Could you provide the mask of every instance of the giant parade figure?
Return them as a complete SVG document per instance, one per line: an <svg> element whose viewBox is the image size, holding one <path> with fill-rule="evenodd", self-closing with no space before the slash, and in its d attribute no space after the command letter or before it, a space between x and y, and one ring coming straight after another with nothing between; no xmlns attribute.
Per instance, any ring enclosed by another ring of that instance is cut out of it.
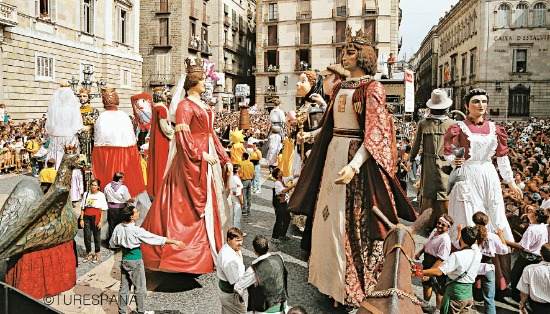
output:
<svg viewBox="0 0 550 314"><path fill-rule="evenodd" d="M173 103L171 107L177 106L175 113L176 128L165 176L147 216L141 226L152 233L171 238L181 239L187 246L184 250L171 246L158 246L142 245L143 259L146 267L150 269L171 272L182 272L198 274L210 273L214 270L216 258L224 240L223 231L230 216L229 208L224 191L224 174L233 170L230 160L214 130L214 111L201 101L201 93L205 92L206 75L202 65L202 59L193 60L186 58L187 75L183 86L187 97L179 103ZM174 101L178 98L178 91L175 92ZM175 147L175 154L171 153Z"/></svg>
<svg viewBox="0 0 550 314"><path fill-rule="evenodd" d="M80 131L78 135L79 140L80 144L80 152L85 155L88 161L91 161L91 157L92 153L94 136L94 125L99 116L99 111L95 108L90 105L90 90L80 89L78 97L81 105L80 107L80 111L82 118L83 127Z"/></svg>
<svg viewBox="0 0 550 314"><path fill-rule="evenodd" d="M173 137L174 131L171 125L170 114L167 99L165 95L165 91L163 87L158 87L153 90L152 102L153 100L153 114L151 124L149 147L149 152L147 162L147 190L149 195L155 196L157 189L161 186L165 171L168 158L169 148L169 142Z"/></svg>
<svg viewBox="0 0 550 314"><path fill-rule="evenodd" d="M118 110L119 102L119 98L114 88L108 88L102 90L102 100L104 105L105 111L100 114L95 124L94 139L94 148L92 154L92 165L94 178L100 180L102 189L111 182L115 173L120 172L124 172L125 183L132 198L135 198L135 205L144 217L151 204L146 192L143 176L140 164L139 153L136 143L136 138L130 117L125 112Z"/></svg>
<svg viewBox="0 0 550 314"><path fill-rule="evenodd" d="M83 126L81 115L79 111L80 105L75 95L71 89L69 84L61 84L60 88L56 90L50 102L46 115L45 129L50 138L50 142L46 161L52 158L56 160L55 168L58 169L64 154L64 149L65 145L72 144L78 145L79 141L76 133L81 130Z"/></svg>
<svg viewBox="0 0 550 314"><path fill-rule="evenodd" d="M398 217L411 221L416 220L416 214L395 176L396 150L396 139L392 116L388 112L385 105L386 94L382 84L372 79L376 69L376 55L367 36L360 29L354 37L349 26L346 31L346 40L342 54L342 65L351 74L346 80L336 86L310 155L306 161L295 191L289 203L289 210L299 214L314 215L308 282L316 286L319 291L332 297L335 301L356 308L377 283L380 272L377 266L383 259L383 240L388 230L372 210L375 205L394 224L398 222ZM302 139L307 139L312 133L305 133Z"/></svg>

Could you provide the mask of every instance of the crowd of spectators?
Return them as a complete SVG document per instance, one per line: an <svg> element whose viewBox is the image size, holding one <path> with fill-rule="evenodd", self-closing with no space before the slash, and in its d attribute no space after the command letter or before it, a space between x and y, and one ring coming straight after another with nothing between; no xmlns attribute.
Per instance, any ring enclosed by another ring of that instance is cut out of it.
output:
<svg viewBox="0 0 550 314"><path fill-rule="evenodd" d="M251 128L249 131L249 135L253 135L257 139L261 140L263 139L267 139L269 133L270 127L270 120L269 113L266 112L262 112L257 114L249 114ZM239 126L240 112L223 112L221 113L216 113L214 128L215 132L220 136L224 133L228 126L233 130L234 128Z"/></svg>
<svg viewBox="0 0 550 314"><path fill-rule="evenodd" d="M40 145L47 143L48 139L44 126L45 122L45 115L42 118L33 120L29 122L16 122L12 120L4 121L0 127L0 175L12 172L15 173L20 173L26 170L31 171L30 158L32 153L27 148L31 140L36 137Z"/></svg>

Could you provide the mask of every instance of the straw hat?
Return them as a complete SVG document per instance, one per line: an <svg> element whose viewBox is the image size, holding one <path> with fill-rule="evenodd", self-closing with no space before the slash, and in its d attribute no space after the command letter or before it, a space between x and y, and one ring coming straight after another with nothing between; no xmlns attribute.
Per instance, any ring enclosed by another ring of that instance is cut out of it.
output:
<svg viewBox="0 0 550 314"><path fill-rule="evenodd" d="M431 94L431 98L426 104L427 107L431 109L444 109L448 108L452 105L453 101L452 100L448 98L447 94L444 90L440 89L435 89Z"/></svg>

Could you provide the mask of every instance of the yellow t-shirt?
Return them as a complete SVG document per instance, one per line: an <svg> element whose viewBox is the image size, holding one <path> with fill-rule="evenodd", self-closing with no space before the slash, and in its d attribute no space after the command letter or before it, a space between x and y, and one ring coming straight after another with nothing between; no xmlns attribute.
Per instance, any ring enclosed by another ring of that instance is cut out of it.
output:
<svg viewBox="0 0 550 314"><path fill-rule="evenodd" d="M254 169L254 165L248 160L243 160L240 165L242 169L242 175L241 179L244 180L252 180L254 177L254 173L255 173Z"/></svg>
<svg viewBox="0 0 550 314"><path fill-rule="evenodd" d="M55 180L57 174L57 170L54 169L56 168L51 167L53 168L46 168L41 171L40 172L40 182L43 183L53 183Z"/></svg>
<svg viewBox="0 0 550 314"><path fill-rule="evenodd" d="M262 159L262 155L261 150L258 149L254 151L250 154L250 160L260 160Z"/></svg>

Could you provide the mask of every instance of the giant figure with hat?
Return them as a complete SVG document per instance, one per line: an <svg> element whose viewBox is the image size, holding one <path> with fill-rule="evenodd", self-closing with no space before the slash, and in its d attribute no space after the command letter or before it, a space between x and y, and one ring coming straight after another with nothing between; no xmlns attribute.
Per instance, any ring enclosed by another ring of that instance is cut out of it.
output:
<svg viewBox="0 0 550 314"><path fill-rule="evenodd" d="M416 214L395 176L396 152L396 141L393 120L385 105L386 93L382 84L372 79L376 69L377 60L375 51L369 44L368 37L361 31L352 36L350 27L346 30L347 39L342 51L342 63L350 76L335 87L329 105L321 123L322 128L316 138L310 155L306 161L295 191L290 200L289 210L295 213L314 216L308 282L316 286L321 293L331 296L336 301L351 307L358 307L365 297L376 285L380 272L377 266L383 259L383 240L388 230L371 209L376 205L391 222L398 223L398 217L411 221L416 219Z"/></svg>
<svg viewBox="0 0 550 314"><path fill-rule="evenodd" d="M186 62L187 72L183 86L187 97L177 104L174 103L170 106L177 106L175 113L175 131L174 136L175 154L170 154L166 173L149 212L142 225L148 231L163 236L180 239L187 244L187 248L181 249L175 247L142 245L143 260L147 268L161 271L200 274L213 272L218 252L223 244L224 239L222 230L227 230L230 216L229 207L224 192L224 174L232 170L231 162L214 130L214 110L201 100L200 94L205 92L206 76L202 64L202 59L193 60L188 58Z"/></svg>
<svg viewBox="0 0 550 314"><path fill-rule="evenodd" d="M431 95L431 99L425 104L430 110L430 116L419 122L416 135L412 147L410 155L410 160L414 160L422 147L421 160L421 168L422 174L420 178L420 188L421 202L420 213L429 208L433 209L429 222L429 226L434 228L437 221L442 214L448 213L448 207L447 182L451 169L451 165L444 159L444 134L449 127L457 122L447 116L449 109L453 102L447 96L446 92L441 89L435 89Z"/></svg>

